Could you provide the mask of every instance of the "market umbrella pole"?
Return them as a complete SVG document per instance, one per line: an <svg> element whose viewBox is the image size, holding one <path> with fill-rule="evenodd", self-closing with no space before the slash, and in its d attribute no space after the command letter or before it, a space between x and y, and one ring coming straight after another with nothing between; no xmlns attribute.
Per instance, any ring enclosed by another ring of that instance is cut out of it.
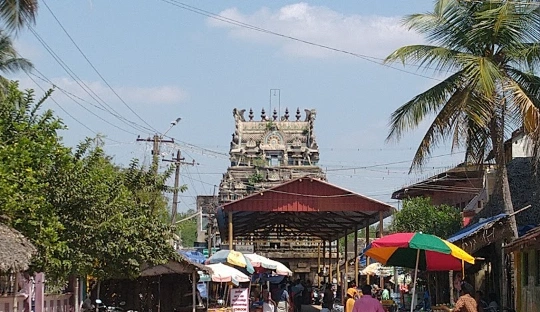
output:
<svg viewBox="0 0 540 312"><path fill-rule="evenodd" d="M410 312L413 312L415 306L416 292L417 275L418 271L418 266L420 254L420 249L417 249L416 264L414 276L413 289L411 301L411 305Z"/></svg>
<svg viewBox="0 0 540 312"><path fill-rule="evenodd" d="M195 312L196 310L196 300L197 282L197 273L195 270L192 274L192 312Z"/></svg>

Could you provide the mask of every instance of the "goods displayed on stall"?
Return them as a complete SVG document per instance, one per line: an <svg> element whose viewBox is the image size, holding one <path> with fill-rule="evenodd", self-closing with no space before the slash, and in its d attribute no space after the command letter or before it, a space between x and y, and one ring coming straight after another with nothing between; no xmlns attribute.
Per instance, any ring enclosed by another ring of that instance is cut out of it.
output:
<svg viewBox="0 0 540 312"><path fill-rule="evenodd" d="M385 277L390 276L393 274L393 268L384 266L380 263L376 262L370 264L363 269L359 271L360 275L379 276Z"/></svg>
<svg viewBox="0 0 540 312"><path fill-rule="evenodd" d="M292 271L282 263L254 253L246 254L232 250L219 250L204 262L207 267L211 269L212 273L208 277L209 282L208 286L208 312L237 312L262 311L263 303L261 294L265 291L262 286L280 282L285 278L292 275Z"/></svg>
<svg viewBox="0 0 540 312"><path fill-rule="evenodd" d="M471 255L455 245L434 235L419 233L395 233L375 240L365 248L365 255L373 258L383 264L411 268L415 268L414 275L412 297L414 302L415 296L417 276L418 270L429 271L437 271L460 270L464 270L464 262L474 264L475 260ZM415 306L413 301L410 308L412 312Z"/></svg>

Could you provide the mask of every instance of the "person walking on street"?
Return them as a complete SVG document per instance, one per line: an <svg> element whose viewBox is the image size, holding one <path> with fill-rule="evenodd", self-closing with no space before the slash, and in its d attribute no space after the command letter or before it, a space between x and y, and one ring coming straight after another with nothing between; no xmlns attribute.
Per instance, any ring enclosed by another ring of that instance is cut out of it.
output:
<svg viewBox="0 0 540 312"><path fill-rule="evenodd" d="M356 290L353 288L349 288L347 291L347 297L345 307L345 312L352 312L356 300L357 294Z"/></svg>
<svg viewBox="0 0 540 312"><path fill-rule="evenodd" d="M446 306L442 306L443 309L447 311L460 312L478 312L477 305L477 301L471 296L474 295L474 290L473 286L466 282L462 282L460 289L460 296L457 301L453 309Z"/></svg>
<svg viewBox="0 0 540 312"><path fill-rule="evenodd" d="M365 284L361 289L363 296L356 300L354 304L353 311L351 312L385 312L381 302L372 296L372 286Z"/></svg>
<svg viewBox="0 0 540 312"><path fill-rule="evenodd" d="M323 294L323 299L322 308L321 312L328 312L332 311L334 302L334 294L332 288L332 284L328 283L325 288L325 290Z"/></svg>
<svg viewBox="0 0 540 312"><path fill-rule="evenodd" d="M286 289L286 284L281 284L280 286L280 290L278 298L279 298L277 305L277 312L289 312L289 295Z"/></svg>

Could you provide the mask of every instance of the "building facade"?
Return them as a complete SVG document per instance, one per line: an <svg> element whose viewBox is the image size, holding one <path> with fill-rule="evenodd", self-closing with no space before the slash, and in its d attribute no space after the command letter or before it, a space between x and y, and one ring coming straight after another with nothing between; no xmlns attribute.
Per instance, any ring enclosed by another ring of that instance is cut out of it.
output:
<svg viewBox="0 0 540 312"><path fill-rule="evenodd" d="M314 132L314 124L316 113L315 109L305 110L304 117L298 108L294 116L290 116L287 108L283 116L278 116L278 112L274 109L272 116L267 116L265 110L261 111L260 119L256 120L251 108L246 120L245 110L234 109L233 114L235 121L235 131L232 135L230 147L230 165L224 175L219 188L219 203L221 204L242 198L258 190L265 189L278 185L291 179L307 176L326 180L325 176L318 164L319 158L319 151Z"/></svg>
<svg viewBox="0 0 540 312"><path fill-rule="evenodd" d="M290 180L302 177L310 177L326 181L325 175L318 165L319 157L319 151L314 130L314 124L317 112L313 109L305 109L302 113L298 107L292 116L287 108L281 116L275 108L270 116L263 108L260 113L260 118L256 118L252 108L245 117L246 110L233 109L233 115L235 122L235 127L230 146L230 164L220 183L218 197L218 206L229 202L240 199L255 192L267 189L281 184ZM267 240L263 242L254 241L248 237L235 237L236 249L251 250L286 264L299 277L313 280L319 269L317 264L318 254L318 241L302 239L294 240Z"/></svg>

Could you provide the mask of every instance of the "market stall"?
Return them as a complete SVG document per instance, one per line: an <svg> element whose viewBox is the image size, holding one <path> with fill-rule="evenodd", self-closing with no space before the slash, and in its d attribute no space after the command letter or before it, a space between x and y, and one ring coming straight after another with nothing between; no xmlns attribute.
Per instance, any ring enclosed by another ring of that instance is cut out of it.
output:
<svg viewBox="0 0 540 312"><path fill-rule="evenodd" d="M208 297L209 295L208 312L247 312L249 309L249 289L250 277L233 267L220 263L206 265L213 271L210 275L211 282L209 286Z"/></svg>

